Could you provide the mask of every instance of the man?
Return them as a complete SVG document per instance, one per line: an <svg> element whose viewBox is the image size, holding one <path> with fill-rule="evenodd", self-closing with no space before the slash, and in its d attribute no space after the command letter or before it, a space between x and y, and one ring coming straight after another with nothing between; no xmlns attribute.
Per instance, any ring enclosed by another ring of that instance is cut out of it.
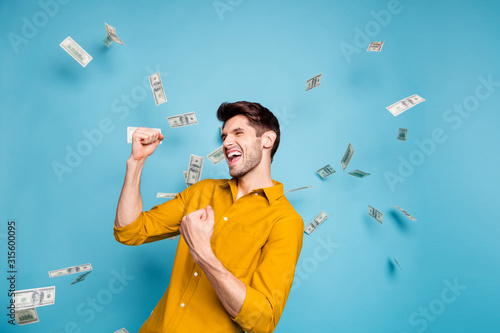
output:
<svg viewBox="0 0 500 333"><path fill-rule="evenodd" d="M224 123L222 132L223 148L232 179L219 180L205 179L191 186L169 201L143 213L140 192L140 180L142 168L147 157L152 154L165 136L151 129L140 128L133 134L132 153L128 160L124 184L119 200L115 222L115 238L123 244L134 245L155 241L181 234L179 241L169 286L157 306L141 328L140 333L159 332L273 332L280 318L291 287L295 268L301 250L304 226L303 222L283 194L283 185L271 179L271 162L281 140L278 120L268 109L255 102L222 103L217 112L217 117Z"/></svg>

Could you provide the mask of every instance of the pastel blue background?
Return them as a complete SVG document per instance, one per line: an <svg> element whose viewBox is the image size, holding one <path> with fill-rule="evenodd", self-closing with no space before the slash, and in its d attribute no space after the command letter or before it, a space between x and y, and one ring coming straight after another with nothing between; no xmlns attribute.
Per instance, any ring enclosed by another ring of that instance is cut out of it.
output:
<svg viewBox="0 0 500 333"><path fill-rule="evenodd" d="M483 94L489 93L466 118L449 113L454 105L472 101L481 77L499 82L500 3L493 1L460 1L403 0L382 27L370 12L387 11L389 1L258 1L220 0L230 8L219 16L212 0L186 1L72 1L47 9L54 15L48 16L37 1L0 1L0 132L2 136L0 238L2 332L113 332L122 327L136 333L167 288L177 242L168 240L132 248L117 243L113 236L114 215L131 147L126 141L126 126L160 127L166 139L147 162L142 179L142 193L145 210L164 201L156 198L156 192L178 192L185 188L182 175L191 154L205 156L221 145L215 110L224 101L249 100L259 102L276 113L281 123L282 141L273 165L273 178L284 183L285 190L310 184L314 188L286 195L307 224L322 209L330 216L311 236L306 235L294 286L276 332L497 332L500 325L498 313L500 258L498 198L499 164L500 87L480 88ZM56 304L38 309L39 323L15 328L7 323L7 220L17 221L17 289L56 286ZM86 139L82 131L94 130L107 118L112 128L75 167L58 178L53 168L54 161L66 165L67 148L74 149ZM82 284L70 285L77 275L49 279L47 271L90 262L95 269ZM58 45L69 35L94 58L84 69ZM427 100L395 118L384 107L416 93ZM160 70L168 102L156 107L146 77ZM195 111L200 124L171 130L165 117ZM357 31L367 28L372 29L368 41L386 41L381 53L366 52L366 44L355 46ZM213 166L206 158L202 178L222 178L228 176L226 163ZM115 27L125 45L104 46L105 22ZM430 140L435 129L441 129L446 139L424 154L417 143ZM350 141L356 153L344 173L340 161ZM314 172L328 163L338 172L323 181ZM109 293L110 282L118 289L117 272L130 276L121 292ZM366 214L370 204L385 214L382 226ZM306 80L322 72L321 86L305 92ZM337 243L331 254L318 257L320 241ZM403 177L397 170L411 158L418 163ZM357 168L372 174L362 180L346 174ZM419 219L414 223L392 206L399 205ZM23 37L23 25L34 20L40 25ZM453 296L444 280L466 287ZM396 139L399 127L409 128L406 143ZM348 44L360 51L346 56L340 46ZM26 41L16 46L9 39L15 34ZM93 309L87 302L98 297L103 302ZM390 173L401 178L392 184L385 178ZM453 299L443 303L442 293ZM427 319L421 312L430 307ZM394 256L403 270L394 265Z"/></svg>

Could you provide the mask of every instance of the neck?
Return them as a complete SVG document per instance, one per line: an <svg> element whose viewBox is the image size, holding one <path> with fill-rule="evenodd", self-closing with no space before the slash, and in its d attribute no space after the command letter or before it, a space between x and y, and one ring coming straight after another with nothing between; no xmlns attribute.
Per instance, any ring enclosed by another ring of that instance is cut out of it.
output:
<svg viewBox="0 0 500 333"><path fill-rule="evenodd" d="M237 199L238 199L244 195L249 193L254 190L260 188L264 188L274 186L271 176L271 168L270 163L265 163L261 162L260 164L243 176L237 179L237 186L238 190Z"/></svg>

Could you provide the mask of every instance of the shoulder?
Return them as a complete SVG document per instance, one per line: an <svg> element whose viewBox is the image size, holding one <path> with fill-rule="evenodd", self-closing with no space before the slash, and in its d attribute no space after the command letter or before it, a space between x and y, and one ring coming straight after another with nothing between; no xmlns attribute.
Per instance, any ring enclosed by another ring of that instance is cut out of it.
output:
<svg viewBox="0 0 500 333"><path fill-rule="evenodd" d="M297 212L285 196L286 195L282 195L272 204L277 212L277 222L285 223L295 225L299 227L303 228L304 223L302 218Z"/></svg>
<svg viewBox="0 0 500 333"><path fill-rule="evenodd" d="M200 189L204 189L209 188L220 187L227 183L229 179L203 179L187 188Z"/></svg>

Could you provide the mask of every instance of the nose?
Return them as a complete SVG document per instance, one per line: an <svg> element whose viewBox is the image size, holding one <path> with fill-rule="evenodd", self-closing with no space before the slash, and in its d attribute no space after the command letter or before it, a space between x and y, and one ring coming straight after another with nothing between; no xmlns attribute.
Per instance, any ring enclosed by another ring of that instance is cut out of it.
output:
<svg viewBox="0 0 500 333"><path fill-rule="evenodd" d="M223 146L226 150L227 149L232 146L234 142L232 141L234 141L232 136L228 134L224 139L223 142Z"/></svg>

